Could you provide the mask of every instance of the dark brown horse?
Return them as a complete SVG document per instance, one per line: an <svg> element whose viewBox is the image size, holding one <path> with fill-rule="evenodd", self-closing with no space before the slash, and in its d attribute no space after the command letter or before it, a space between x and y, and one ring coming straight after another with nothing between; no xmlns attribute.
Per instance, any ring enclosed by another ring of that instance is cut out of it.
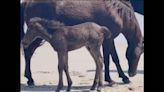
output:
<svg viewBox="0 0 164 92"><path fill-rule="evenodd" d="M57 92L61 90L63 86L63 70L65 71L67 79L68 85L67 91L70 91L72 83L71 77L70 77L68 69L68 51L72 51L73 50L78 49L84 46L87 48L94 60L96 65L96 70L95 77L91 90L93 90L95 89L97 84L98 84L98 90L101 90L101 88L103 85L102 75L103 61L100 51L100 47L102 44L104 39L110 39L111 37L111 33L108 29L108 28L101 26L98 25L93 22L88 22L72 26L65 26L55 21L51 21L44 19L36 17L31 19L29 23L29 27L27 32L22 42L24 47L27 48L35 39L39 37L49 42L55 51L57 51L58 55L58 65L59 77L59 81L57 89ZM50 32L51 30L51 33L47 33Z"/></svg>
<svg viewBox="0 0 164 92"><path fill-rule="evenodd" d="M143 52L143 37L137 21L132 7L130 3L131 2L126 2L126 0L26 0L23 2L24 6L23 5L24 9L25 20L28 27L30 18L35 17L39 17L47 19L51 19L56 20L62 22L66 25L73 25L91 21L104 26L108 27L111 31L113 35L113 38L109 40L104 40L103 45L104 64L105 66L105 81L108 81L111 85L113 82L111 78L110 79L109 68L109 55L111 55L114 62L117 68L119 75L122 79L124 83L128 83L130 82L127 76L124 74L120 65L118 56L115 47L114 42L114 38L118 36L121 32L124 35L127 40L128 44L128 47L126 52L126 56L128 60L129 69L128 72L129 76L133 76L136 75L137 68L139 59L141 55ZM31 75L30 64L30 60L36 48L39 46L42 39L36 39L28 48L24 50L25 52L26 67L25 68L25 75L28 79L28 85L33 85L34 83Z"/></svg>

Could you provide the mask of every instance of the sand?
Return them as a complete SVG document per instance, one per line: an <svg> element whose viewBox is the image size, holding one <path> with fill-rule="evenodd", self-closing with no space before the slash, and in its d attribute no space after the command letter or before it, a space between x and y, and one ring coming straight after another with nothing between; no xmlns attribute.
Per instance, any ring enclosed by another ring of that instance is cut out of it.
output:
<svg viewBox="0 0 164 92"><path fill-rule="evenodd" d="M36 86L30 87L26 86L28 85L26 84L27 80L24 76L25 63L22 48L21 51L21 75L20 73L21 79L21 92L35 91L36 92L38 91L51 92L55 90L57 86L58 80L58 76L57 65L58 63L57 54L52 48L49 43L46 42L45 44L37 49L32 57L31 64L32 75ZM69 52L69 67L70 75L72 79L73 83L71 92L92 92L89 90L92 84L94 78L95 70L95 64L91 56L84 46L83 48L73 51ZM144 54L142 54L142 55L139 62L137 74L135 77L130 77L131 83L129 84L123 84L122 79L118 78L118 74L115 66L112 60L111 61L110 66L111 72L111 76L114 81L116 81L116 84L112 87L108 86L108 82L104 82L104 87L102 91L103 92L143 92L144 86L144 59L143 61ZM127 47L127 43L125 42L120 42L116 40L116 47L119 57L122 68L126 75L128 75L127 73L128 65L127 60L125 56L125 52ZM65 92L67 85L67 81L64 73L64 87L62 91L60 92ZM102 54L102 50L101 48L101 52Z"/></svg>

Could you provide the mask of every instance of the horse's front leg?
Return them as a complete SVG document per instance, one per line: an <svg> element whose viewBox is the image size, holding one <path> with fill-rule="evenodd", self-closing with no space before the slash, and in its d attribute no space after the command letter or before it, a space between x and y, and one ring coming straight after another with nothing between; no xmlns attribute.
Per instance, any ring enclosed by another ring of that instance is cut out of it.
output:
<svg viewBox="0 0 164 92"><path fill-rule="evenodd" d="M103 57L105 69L105 73L104 78L105 76L105 81L107 81L111 87L115 82L111 79L110 75L110 71L109 67L110 63L110 56L109 58L110 54L110 43L108 42L111 42L107 39L104 39L104 41L102 45L103 47Z"/></svg>
<svg viewBox="0 0 164 92"><path fill-rule="evenodd" d="M27 83L29 86L34 85L34 83L31 72L31 64L30 66L31 62L31 58L35 50L39 45L40 47L40 44L42 40L43 39L36 39L32 44L31 43L27 49L24 49L25 61L25 75L24 76L28 79Z"/></svg>
<svg viewBox="0 0 164 92"><path fill-rule="evenodd" d="M120 65L119 58L118 59L118 54L117 54L114 42L114 40L111 40L110 43L110 49L111 53L110 51L114 64L115 63L119 76L120 77L121 77L123 82L127 84L127 83L131 83L130 82L129 78L125 75Z"/></svg>

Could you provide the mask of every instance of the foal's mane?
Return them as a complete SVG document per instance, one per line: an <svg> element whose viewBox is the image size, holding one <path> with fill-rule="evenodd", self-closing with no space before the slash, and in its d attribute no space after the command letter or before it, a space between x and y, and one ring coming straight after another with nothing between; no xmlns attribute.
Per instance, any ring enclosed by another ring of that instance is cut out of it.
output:
<svg viewBox="0 0 164 92"><path fill-rule="evenodd" d="M35 23L36 22L40 23L43 27L50 29L56 29L64 26L64 24L58 21L54 20L48 20L43 18L37 17L32 18L30 19L30 23Z"/></svg>
<svg viewBox="0 0 164 92"><path fill-rule="evenodd" d="M51 20L47 22L47 26L50 28L51 28L55 29L60 28L66 25L64 25L64 24L58 21L52 20Z"/></svg>

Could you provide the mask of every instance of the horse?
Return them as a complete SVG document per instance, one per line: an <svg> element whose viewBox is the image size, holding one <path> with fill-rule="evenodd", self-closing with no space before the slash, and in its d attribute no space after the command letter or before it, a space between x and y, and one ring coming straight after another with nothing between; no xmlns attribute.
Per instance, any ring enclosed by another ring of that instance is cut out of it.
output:
<svg viewBox="0 0 164 92"><path fill-rule="evenodd" d="M105 81L106 81L111 85L115 82L110 78L109 61L109 55L111 55L114 62L118 71L119 77L121 77L123 82L126 83L130 83L130 82L129 78L125 75L120 65L120 61L119 59L115 48L114 39L115 38L121 33L124 35L127 41L128 45L126 53L126 57L128 61L128 67L129 65L128 73L130 77L132 77L136 75L137 68L140 57L144 50L143 36L142 36L140 28L134 13L133 6L132 8L131 3L124 0L95 0L97 1L91 0L40 0L26 0L21 4L24 4L24 19L28 27L30 18L35 17L39 17L52 20L56 20L61 22L68 26L70 26L86 22L94 22L100 25L105 26L111 31L113 35L111 39L105 39L103 43L103 54L105 69ZM28 48L24 49L25 59L26 63L25 70L25 77L28 79L27 84L30 85L34 85L34 82L31 73L30 60L35 50L40 44L43 40L39 38L34 41L33 42Z"/></svg>
<svg viewBox="0 0 164 92"><path fill-rule="evenodd" d="M27 32L22 41L23 47L26 48L37 38L39 37L49 42L55 51L57 51L58 55L58 63L59 81L58 86L56 90L58 92L63 88L63 69L66 74L68 85L67 91L70 91L72 83L71 77L70 77L68 69L68 52L74 50L78 49L85 46L90 53L94 60L96 65L96 71L94 80L91 90L94 90L95 88L98 83L97 90L101 90L101 88L103 85L102 75L103 61L102 56L100 52L100 47L102 44L104 39L110 39L111 37L111 33L108 28L99 25L93 22L88 22L71 26L65 26L55 21L50 21L42 18L36 17L33 18L31 18L29 24L30 25Z"/></svg>

